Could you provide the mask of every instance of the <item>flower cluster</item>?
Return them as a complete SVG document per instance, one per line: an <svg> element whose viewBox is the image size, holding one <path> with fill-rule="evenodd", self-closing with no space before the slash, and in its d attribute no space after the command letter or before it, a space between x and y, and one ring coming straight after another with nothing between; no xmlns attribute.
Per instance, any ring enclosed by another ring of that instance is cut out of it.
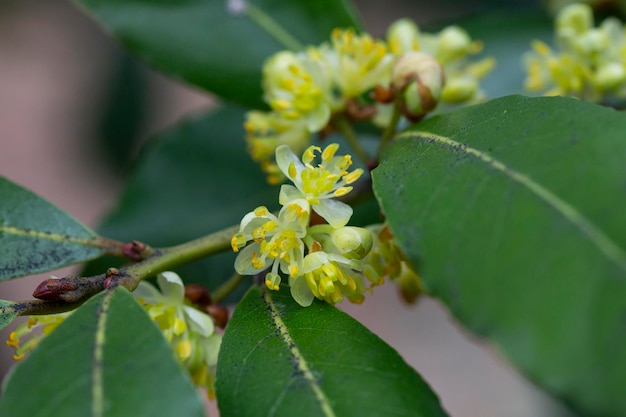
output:
<svg viewBox="0 0 626 417"><path fill-rule="evenodd" d="M626 32L623 24L617 18L607 18L598 27L594 27L592 9L586 4L572 4L562 9L557 16L555 23L556 41L556 50L551 49L548 45L540 41L533 41L532 50L526 55L525 60L527 71L526 88L531 91L542 92L546 95L566 95L597 102L612 98L626 99Z"/></svg>
<svg viewBox="0 0 626 417"><path fill-rule="evenodd" d="M19 324L9 335L8 340L5 342L7 346L14 348L15 352L13 359L17 361L22 359L36 347L43 338L54 331L65 319L71 313L67 312L53 315L29 316L27 321ZM36 330L41 332L37 334L32 333Z"/></svg>
<svg viewBox="0 0 626 417"><path fill-rule="evenodd" d="M215 332L213 319L207 314L190 305L185 296L185 287L180 277L175 272L163 272L156 277L159 290L147 282L142 281L133 294L158 326L174 352L177 359L190 374L195 384L207 390L209 397L214 399L214 377L221 340L221 335Z"/></svg>
<svg viewBox="0 0 626 417"><path fill-rule="evenodd" d="M485 95L480 86L480 80L488 74L495 66L495 61L491 56L475 61L471 61L470 57L482 51L483 47L482 42L473 40L465 30L457 26L448 26L436 34L422 33L414 22L408 19L401 19L392 24L388 30L387 37L391 52L397 56L415 51L420 51L434 57L442 65L445 76L445 84L441 92L441 101L450 104L473 102L477 102L485 99Z"/></svg>
<svg viewBox="0 0 626 417"><path fill-rule="evenodd" d="M394 105L399 105L407 119L416 120L435 108L439 101L458 103L478 100L483 97L477 81L493 67L493 61L489 59L470 64L468 57L481 49L480 43L472 41L464 30L457 27L449 27L436 35L420 34L416 25L407 19L392 24L386 41L375 39L367 34L359 34L351 29L334 29L329 42L298 52L282 51L270 57L263 66L263 82L264 98L270 107L270 111L249 111L244 124L249 151L253 159L260 163L270 183L279 184L284 178L274 158L274 149L286 144L297 154L306 149L314 133L331 131L333 120L345 114L353 119L372 118L375 123L384 127L389 124Z"/></svg>
<svg viewBox="0 0 626 417"><path fill-rule="evenodd" d="M372 248L372 233L363 228L346 226L352 214L352 207L334 198L350 193L352 185L363 173L362 169L349 170L352 163L350 155L337 156L338 144L331 144L323 150L314 146L309 147L300 159L284 144L276 149L277 166L294 185L282 185L278 199L282 207L277 215L270 213L264 205L243 216L239 232L233 236L231 243L234 251L239 253L235 261L235 269L241 275L256 275L266 270L265 283L270 290L278 290L282 280L281 275L287 276L293 297L302 306L309 306L315 297L333 304L342 301L345 297L356 303L362 302L366 288L363 261ZM310 225L314 213L328 223ZM377 278L376 282L370 281L370 286L381 283ZM314 163L318 156L322 159L318 164Z"/></svg>
<svg viewBox="0 0 626 417"><path fill-rule="evenodd" d="M213 320L210 316L190 305L184 295L185 291L184 286L179 276L172 272L165 272L156 277L160 291L150 284L142 281L133 294L162 332L180 363L187 369L196 385L207 390L209 396L214 397L213 383L216 363L221 341L221 335L215 332ZM10 334L5 344L15 349L14 360L20 360L40 343L42 339L54 331L72 312L61 314L30 316L27 321L20 324Z"/></svg>
<svg viewBox="0 0 626 417"><path fill-rule="evenodd" d="M372 249L365 260L365 264L364 273L370 281L380 283L386 278L390 279L398 284L400 288L400 292L404 300L408 303L414 303L424 290L423 285L418 275L410 265L397 245L387 225L382 224L368 226L367 229L371 231L374 239Z"/></svg>

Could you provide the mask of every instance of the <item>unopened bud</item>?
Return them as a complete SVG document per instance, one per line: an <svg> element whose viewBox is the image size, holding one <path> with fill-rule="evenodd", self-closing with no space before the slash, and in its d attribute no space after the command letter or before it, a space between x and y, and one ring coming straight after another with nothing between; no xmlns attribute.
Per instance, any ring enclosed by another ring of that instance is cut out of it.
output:
<svg viewBox="0 0 626 417"><path fill-rule="evenodd" d="M597 71L595 77L595 85L602 90L610 90L615 88L622 84L626 81L626 71L621 63L613 62L602 66Z"/></svg>
<svg viewBox="0 0 626 417"><path fill-rule="evenodd" d="M435 108L441 96L442 90L444 83L444 74L443 69L437 60L433 57L427 54L420 52L409 52L402 55L394 67L392 75L392 85L399 90L404 90L405 107L403 110L404 115L411 120L416 120Z"/></svg>
<svg viewBox="0 0 626 417"><path fill-rule="evenodd" d="M404 262L402 262L400 275L397 280L400 290L401 295L404 301L410 304L414 304L418 298L424 291L422 283L418 275Z"/></svg>
<svg viewBox="0 0 626 417"><path fill-rule="evenodd" d="M397 55L408 52L419 50L419 30L416 24L411 19L400 19L392 24L389 28L387 34L387 39L389 46L391 52Z"/></svg>
<svg viewBox="0 0 626 417"><path fill-rule="evenodd" d="M461 103L470 100L474 95L478 89L478 83L476 79L470 78L455 78L451 79L448 79L442 93L442 100L449 103Z"/></svg>
<svg viewBox="0 0 626 417"><path fill-rule="evenodd" d="M206 287L195 283L190 284L186 284L184 288L184 297L192 303L199 306L207 306L212 304L212 300L209 292Z"/></svg>
<svg viewBox="0 0 626 417"><path fill-rule="evenodd" d="M472 42L470 37L466 31L457 26L449 26L442 30L439 35L439 42L437 56L444 64L463 57L472 51L476 45Z"/></svg>
<svg viewBox="0 0 626 417"><path fill-rule="evenodd" d="M77 285L73 280L71 276L59 279L52 278L44 281L37 286L33 293L33 297L36 298L47 301L64 301L66 293L70 293L78 289Z"/></svg>
<svg viewBox="0 0 626 417"><path fill-rule="evenodd" d="M344 257L351 259L361 259L369 253L372 247L373 239L371 232L366 229L358 227L347 226L335 230L330 234L331 240Z"/></svg>
<svg viewBox="0 0 626 417"><path fill-rule="evenodd" d="M214 304L206 306L206 312L212 317L214 321L217 326L223 329L225 328L228 322L229 317L229 313L227 308L221 305Z"/></svg>

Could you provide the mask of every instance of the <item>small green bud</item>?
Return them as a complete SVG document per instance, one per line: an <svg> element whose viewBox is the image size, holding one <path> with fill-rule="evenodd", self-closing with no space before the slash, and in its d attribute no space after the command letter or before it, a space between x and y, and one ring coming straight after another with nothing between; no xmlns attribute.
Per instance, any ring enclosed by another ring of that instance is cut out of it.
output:
<svg viewBox="0 0 626 417"><path fill-rule="evenodd" d="M437 58L444 64L463 57L470 53L473 48L473 44L471 39L467 32L458 26L449 26L442 30L439 35L439 45L437 54Z"/></svg>
<svg viewBox="0 0 626 417"><path fill-rule="evenodd" d="M598 88L602 90L610 90L615 88L626 81L626 71L623 65L617 62L612 62L598 68L594 78L595 83Z"/></svg>
<svg viewBox="0 0 626 417"><path fill-rule="evenodd" d="M343 256L349 259L362 259L370 252L373 242L373 238L371 232L365 228L346 226L332 231L330 236L333 243Z"/></svg>
<svg viewBox="0 0 626 417"><path fill-rule="evenodd" d="M478 89L478 81L473 78L461 77L447 80L442 93L442 100L451 103L461 103L470 100L474 95Z"/></svg>
<svg viewBox="0 0 626 417"><path fill-rule="evenodd" d="M407 303L414 304L418 298L424 291L422 283L418 275L403 261L401 264L401 271L398 279L397 279L402 297Z"/></svg>
<svg viewBox="0 0 626 417"><path fill-rule="evenodd" d="M405 105L403 112L406 117L411 120L416 120L435 108L441 96L444 83L444 75L443 68L435 58L430 55L420 52L413 51L403 54L398 60L392 72L392 83L393 87L400 91L404 91Z"/></svg>
<svg viewBox="0 0 626 417"><path fill-rule="evenodd" d="M419 30L416 24L411 19L400 19L393 23L389 28L387 34L387 39L390 51L394 54L399 55L407 52L420 50L419 39Z"/></svg>

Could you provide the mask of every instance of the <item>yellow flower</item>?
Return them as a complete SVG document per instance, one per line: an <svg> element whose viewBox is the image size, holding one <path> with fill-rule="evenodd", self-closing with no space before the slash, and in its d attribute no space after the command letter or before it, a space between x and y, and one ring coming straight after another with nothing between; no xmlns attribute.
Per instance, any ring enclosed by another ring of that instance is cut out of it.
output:
<svg viewBox="0 0 626 417"><path fill-rule="evenodd" d="M279 271L294 277L301 273L304 254L304 243L302 239L306 236L310 215L310 207L307 201L303 199L291 201L283 207L277 216L269 212L266 207L261 206L246 215L241 221L240 230L233 238L231 243L234 252L240 252L235 261L235 270L242 275L253 275L272 267L266 278L267 287L275 291L279 288L280 280ZM246 246L249 241L253 242Z"/></svg>
<svg viewBox="0 0 626 417"><path fill-rule="evenodd" d="M423 285L418 275L410 265L397 245L388 227L384 224L372 225L366 228L371 231L374 238L372 249L362 261L363 267L363 275L374 285L380 285L387 278L395 282L399 285L401 294L406 302L413 303L423 292Z"/></svg>
<svg viewBox="0 0 626 417"><path fill-rule="evenodd" d="M8 339L4 344L15 349L14 360L21 360L39 344L43 338L50 334L69 316L71 312L57 314L34 316L29 316L27 321L18 325L14 331L10 333ZM42 331L39 333L32 333L38 329Z"/></svg>
<svg viewBox="0 0 626 417"><path fill-rule="evenodd" d="M306 54L297 54L287 51L281 51L268 59L263 68L263 85L266 99L273 111L279 114L281 118L293 121L299 121L311 132L317 132L326 126L330 118L331 113L329 81L319 63L307 58Z"/></svg>
<svg viewBox="0 0 626 417"><path fill-rule="evenodd" d="M311 205L313 210L335 228L343 226L347 223L352 214L352 208L348 205L333 198L347 195L352 189L352 185L363 173L363 169L357 169L350 172L348 170L352 164L351 155L335 156L339 145L334 143L327 146L323 152L320 147L312 146L305 151L301 160L286 146L277 147L276 154L277 165L281 170L295 185L283 185L280 191L279 202L283 205L295 200L304 199ZM317 166L311 165L317 153L321 153L321 161Z"/></svg>
<svg viewBox="0 0 626 417"><path fill-rule="evenodd" d="M331 304L340 303L346 296L352 303L362 303L365 289L361 275L358 271L359 267L358 261L348 259L342 256L321 251L309 253L304 259L303 266L303 275L289 278L292 296L301 305L306 307L312 303L314 297L324 300Z"/></svg>
<svg viewBox="0 0 626 417"><path fill-rule="evenodd" d="M546 95L567 95L598 102L611 97L626 98L626 34L623 23L614 18L605 19L597 28L593 26L593 15L590 6L581 4L573 4L562 9L557 16L555 23L556 50L539 41L533 41L531 51L525 55L527 74L525 85L528 90L540 92Z"/></svg>
<svg viewBox="0 0 626 417"><path fill-rule="evenodd" d="M178 275L173 272L164 272L157 276L158 289L143 280L133 294L161 330L178 360L188 371L197 385L206 389L210 397L214 397L214 389L213 385L215 369L221 341L221 335L216 333L212 318L207 314L187 304L184 294L184 284Z"/></svg>
<svg viewBox="0 0 626 417"><path fill-rule="evenodd" d="M357 97L371 89L378 84L383 84L389 81L390 74L393 57L388 51L384 42L374 39L368 34L357 35L353 29L334 29L331 35L331 47L322 48L320 57L327 67L328 72L341 92L343 98L352 98Z"/></svg>

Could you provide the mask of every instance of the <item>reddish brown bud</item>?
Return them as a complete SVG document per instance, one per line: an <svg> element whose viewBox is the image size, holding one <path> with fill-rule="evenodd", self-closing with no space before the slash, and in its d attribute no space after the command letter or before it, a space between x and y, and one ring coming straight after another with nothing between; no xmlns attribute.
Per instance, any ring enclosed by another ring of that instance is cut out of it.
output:
<svg viewBox="0 0 626 417"><path fill-rule="evenodd" d="M396 94L393 88L386 88L381 85L376 85L372 93L372 98L376 101L380 103L391 103L395 98Z"/></svg>
<svg viewBox="0 0 626 417"><path fill-rule="evenodd" d="M377 114L377 109L372 105L364 105L360 104L357 100L353 99L349 99L346 103L346 112L352 120L367 120L371 118Z"/></svg>
<svg viewBox="0 0 626 417"><path fill-rule="evenodd" d="M207 289L203 286L198 284L193 283L185 285L185 298L189 300L192 303L201 307L205 307L211 305L212 303L211 297Z"/></svg>
<svg viewBox="0 0 626 417"><path fill-rule="evenodd" d="M103 285L105 289L107 289L113 285L117 284L119 280L117 279L120 277L120 273L119 269L112 267L108 268L105 274L106 279Z"/></svg>
<svg viewBox="0 0 626 417"><path fill-rule="evenodd" d="M212 317L214 321L217 326L223 329L225 328L228 322L229 317L229 313L227 308L221 305L214 304L206 307L207 313Z"/></svg>
<svg viewBox="0 0 626 417"><path fill-rule="evenodd" d="M78 288L76 284L64 278L59 279L48 279L39 284L33 293L33 297L47 301L63 301L63 294L66 292L73 291Z"/></svg>
<svg viewBox="0 0 626 417"><path fill-rule="evenodd" d="M379 161L377 160L369 160L367 163L367 167L369 171L371 171L376 168L379 164Z"/></svg>
<svg viewBox="0 0 626 417"><path fill-rule="evenodd" d="M126 243L122 246L122 251L125 256L133 261L137 262L143 260L146 254L147 245L145 243L135 240L131 242Z"/></svg>

